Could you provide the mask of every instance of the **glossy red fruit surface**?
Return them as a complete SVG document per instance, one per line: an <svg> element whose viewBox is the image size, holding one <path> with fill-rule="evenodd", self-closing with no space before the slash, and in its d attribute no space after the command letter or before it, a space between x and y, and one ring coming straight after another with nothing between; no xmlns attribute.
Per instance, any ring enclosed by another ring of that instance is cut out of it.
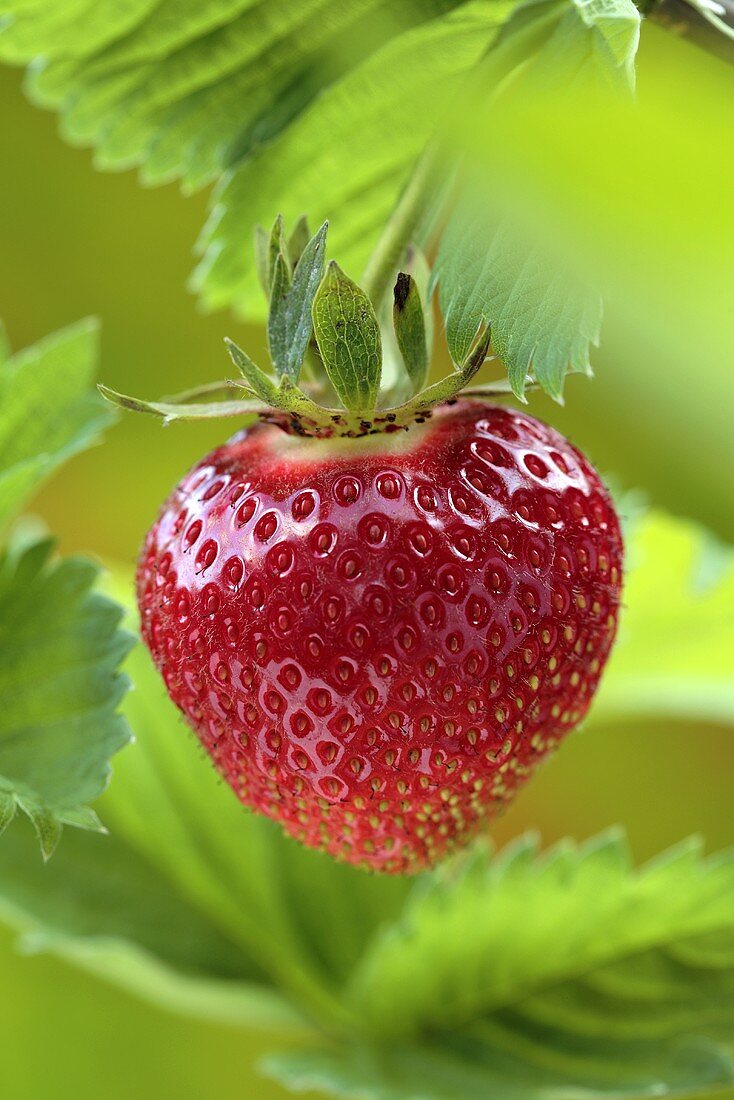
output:
<svg viewBox="0 0 734 1100"><path fill-rule="evenodd" d="M330 443L296 439L265 423L242 432L196 465L172 494L146 539L139 566L138 591L143 634L170 694L242 802L278 821L300 841L354 863L392 872L418 871L467 838L512 798L518 786L586 713L615 636L621 583L622 543L617 515L594 469L560 434L524 413L467 401L439 409L426 425L396 434Z"/></svg>

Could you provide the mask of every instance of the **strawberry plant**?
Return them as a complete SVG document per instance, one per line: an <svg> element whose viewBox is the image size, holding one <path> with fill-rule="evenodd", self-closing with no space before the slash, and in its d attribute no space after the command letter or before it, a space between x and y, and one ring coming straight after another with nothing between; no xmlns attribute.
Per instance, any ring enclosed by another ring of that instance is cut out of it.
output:
<svg viewBox="0 0 734 1100"><path fill-rule="evenodd" d="M591 374L590 349L601 340L602 295L577 224L572 248L559 241L573 222L537 214L509 136L544 100L631 126L641 13L630 0L414 0L397 6L363 0L94 1L0 0L0 59L27 66L26 90L35 103L58 110L66 139L93 147L101 169L138 167L146 185L179 180L186 192L212 186L212 208L192 285L203 303L264 323L267 358L227 339L231 369L171 397L128 396L94 380L96 326L84 322L0 361L0 830L0 916L30 944L190 1019L264 1033L263 1072L293 1091L379 1100L692 1096L734 1084L734 850L711 856L695 837L637 867L621 825L588 840L544 846L530 830L501 848L491 840L497 818L580 723L602 731L655 719L734 726L734 555L692 524L611 494L587 456L528 405L544 394L562 404L568 374ZM104 579L88 559L61 557L33 517L19 518L39 484L110 426L118 407L172 424L229 420L235 425L169 489L150 468L162 506L142 542L136 572L114 561ZM726 14L698 2L684 15L705 45L727 40ZM660 760L655 798L676 813ZM644 15L665 22L665 5L649 5Z"/></svg>

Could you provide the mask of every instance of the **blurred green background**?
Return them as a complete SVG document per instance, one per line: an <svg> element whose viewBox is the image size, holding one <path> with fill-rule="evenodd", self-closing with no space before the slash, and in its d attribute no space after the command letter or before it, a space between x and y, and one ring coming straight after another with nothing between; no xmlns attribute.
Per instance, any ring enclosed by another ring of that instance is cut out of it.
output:
<svg viewBox="0 0 734 1100"><path fill-rule="evenodd" d="M534 397L530 409L563 429L621 487L641 489L654 504L702 521L721 539L734 539L731 411L734 407L734 370L724 342L717 351L731 301L730 250L725 205L731 185L730 135L722 105L731 102L732 70L661 31L645 27L639 69L641 146L589 200L602 224L610 193L619 190L630 204L630 225L644 227L643 248L634 269L648 297L632 281L629 292L646 316L641 321L622 293L608 300L603 346L594 358L597 380L570 379L564 409ZM245 330L226 316L202 316L184 284L192 265L191 248L205 217L206 195L183 200L174 187L143 191L132 174L106 177L93 172L89 152L70 150L56 136L56 121L24 102L19 73L0 69L0 117L6 155L0 182L0 309L14 347L21 347L83 315L95 313L103 320L102 375L112 386L147 397L170 392L228 373L222 338L226 333L256 352L265 344L261 330ZM0 930L0 1076L4 1095L14 1100L181 1097L281 1097L287 1094L257 1077L252 1069L264 1038L174 1018L47 957L18 957L10 934ZM692 832L703 832L710 850L733 844L732 787L734 748L728 731L658 723L635 730L600 729L575 736L493 831L500 842L531 826L548 842L569 832L581 839L618 820L627 824L635 854L640 860ZM128 417L112 432L105 445L74 460L39 497L35 509L59 536L63 550L84 550L108 561L131 561L161 499L183 470L226 431L226 426L177 426L165 430L149 419ZM660 136L652 180L646 173L645 118ZM631 240L615 239L621 255L634 246ZM612 287L620 271L610 261L608 279Z"/></svg>

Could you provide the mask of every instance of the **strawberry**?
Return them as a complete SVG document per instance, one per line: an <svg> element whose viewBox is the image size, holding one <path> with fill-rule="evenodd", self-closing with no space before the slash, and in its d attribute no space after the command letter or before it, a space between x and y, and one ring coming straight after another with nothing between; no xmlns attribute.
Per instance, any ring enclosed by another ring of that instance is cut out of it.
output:
<svg viewBox="0 0 734 1100"><path fill-rule="evenodd" d="M455 396L486 355L486 335L478 334L471 363L460 365L435 406L423 390L403 404L380 406L364 376L359 404L341 384L333 342L341 333L350 348L379 343L379 328L361 291L337 270L325 276L317 264L316 287L306 298L325 381L344 400L341 410L319 407L285 371L277 385L233 347L251 397L272 386L280 403L262 398L261 419L196 464L168 499L147 537L136 576L143 635L169 692L226 780L245 804L274 819L301 842L358 865L388 872L417 872L465 840L508 802L535 767L586 714L614 639L621 586L622 542L615 510L595 470L564 437L524 412ZM396 289L396 309L403 310L414 288L403 274ZM396 319L398 341L408 368L410 338ZM117 399L171 417L173 408ZM341 306L335 308L329 278L336 279ZM183 402L180 415L208 408ZM367 331L349 331L350 316ZM337 308L332 328L321 322ZM298 264L288 289L298 285Z"/></svg>

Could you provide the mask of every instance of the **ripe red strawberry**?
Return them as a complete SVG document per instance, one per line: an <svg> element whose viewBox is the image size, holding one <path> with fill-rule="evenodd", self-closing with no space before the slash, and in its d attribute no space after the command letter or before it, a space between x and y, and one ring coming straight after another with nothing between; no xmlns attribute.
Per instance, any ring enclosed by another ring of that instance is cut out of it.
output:
<svg viewBox="0 0 734 1100"><path fill-rule="evenodd" d="M261 277L271 299L267 334L276 377L267 376L236 345L229 346L247 399L195 404L223 386L205 387L166 404L151 404L103 390L117 404L172 419L258 414L261 420L196 465L167 501L144 546L137 581L143 634L168 689L215 763L244 803L278 821L302 842L362 866L393 872L418 871L467 838L508 802L539 761L584 717L616 634L623 547L615 510L594 469L561 435L528 415L455 396L506 392L506 383L473 388L472 378L486 357L490 334L481 326L449 376L426 388L431 328L414 278L400 273L394 291L394 333L405 371L381 389L381 332L370 298L333 264L324 274L325 225L306 245L303 227L286 242L281 219L259 246ZM306 358L312 379L331 405L319 405L298 383Z"/></svg>
<svg viewBox="0 0 734 1100"><path fill-rule="evenodd" d="M146 541L137 578L143 634L173 698L242 802L282 823L299 840L346 860L387 871L416 871L467 837L511 799L520 784L587 711L615 635L623 547L615 512L596 472L561 435L525 414L472 402L441 408L424 428L327 449L328 445L284 437L277 427L262 424L240 433L193 468L170 498Z"/></svg>

